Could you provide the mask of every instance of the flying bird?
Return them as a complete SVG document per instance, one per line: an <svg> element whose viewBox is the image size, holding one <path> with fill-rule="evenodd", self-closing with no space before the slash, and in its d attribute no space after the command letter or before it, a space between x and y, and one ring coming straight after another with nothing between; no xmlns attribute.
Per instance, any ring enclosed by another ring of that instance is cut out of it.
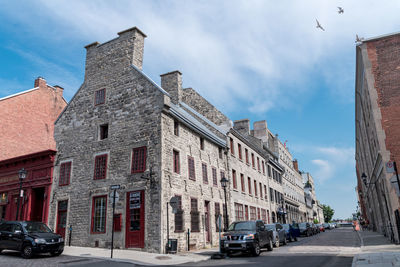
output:
<svg viewBox="0 0 400 267"><path fill-rule="evenodd" d="M342 7L338 7L338 13L340 14L344 13L344 9Z"/></svg>
<svg viewBox="0 0 400 267"><path fill-rule="evenodd" d="M357 35L359 34L356 34L356 41L354 42L359 43L361 43L364 39L365 38L361 38Z"/></svg>
<svg viewBox="0 0 400 267"><path fill-rule="evenodd" d="M316 19L317 24L316 28L320 28L321 30L325 31L325 30L320 24L318 20Z"/></svg>

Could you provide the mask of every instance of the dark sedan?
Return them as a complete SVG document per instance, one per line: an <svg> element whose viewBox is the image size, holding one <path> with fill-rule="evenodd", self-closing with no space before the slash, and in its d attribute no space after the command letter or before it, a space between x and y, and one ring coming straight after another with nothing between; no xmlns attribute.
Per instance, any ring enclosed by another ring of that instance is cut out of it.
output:
<svg viewBox="0 0 400 267"><path fill-rule="evenodd" d="M304 223L299 223L300 234L308 237L309 236L313 235L313 230L310 224L311 223L302 222Z"/></svg>
<svg viewBox="0 0 400 267"><path fill-rule="evenodd" d="M54 256L58 256L63 252L64 246L64 241L61 236L53 233L45 224L40 222L18 221L9 221L11 222L6 222L0 225L0 252L6 249L20 251L23 258L30 258L36 253L49 253Z"/></svg>

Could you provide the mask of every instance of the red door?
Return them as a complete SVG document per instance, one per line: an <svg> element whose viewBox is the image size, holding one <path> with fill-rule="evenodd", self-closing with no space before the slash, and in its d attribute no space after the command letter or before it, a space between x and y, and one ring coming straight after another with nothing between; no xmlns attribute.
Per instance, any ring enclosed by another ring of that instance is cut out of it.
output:
<svg viewBox="0 0 400 267"><path fill-rule="evenodd" d="M144 248L144 227L145 223L144 212L144 190L140 191L127 192L126 220L126 248L132 248L130 247L140 248Z"/></svg>
<svg viewBox="0 0 400 267"><path fill-rule="evenodd" d="M59 234L65 239L65 235L67 216L68 200L64 200L66 201L59 201L58 203L57 222L56 233Z"/></svg>

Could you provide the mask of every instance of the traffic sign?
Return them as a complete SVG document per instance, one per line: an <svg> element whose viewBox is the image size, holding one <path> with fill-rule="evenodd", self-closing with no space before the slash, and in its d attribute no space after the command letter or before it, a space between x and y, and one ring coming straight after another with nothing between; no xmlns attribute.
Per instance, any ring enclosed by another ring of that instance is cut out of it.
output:
<svg viewBox="0 0 400 267"><path fill-rule="evenodd" d="M110 188L112 190L120 189L121 186L119 185L111 185Z"/></svg>
<svg viewBox="0 0 400 267"><path fill-rule="evenodd" d="M389 173L394 173L395 169L394 171L394 165L392 161L390 161L386 163L386 172Z"/></svg>

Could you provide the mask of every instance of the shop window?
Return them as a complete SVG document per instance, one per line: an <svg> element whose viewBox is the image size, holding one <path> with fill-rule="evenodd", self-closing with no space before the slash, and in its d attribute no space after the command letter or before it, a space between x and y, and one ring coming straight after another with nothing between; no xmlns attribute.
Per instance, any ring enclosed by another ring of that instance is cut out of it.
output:
<svg viewBox="0 0 400 267"><path fill-rule="evenodd" d="M107 200L107 196L96 196L98 197L93 197L92 208L92 220L91 231L93 234L98 233L105 233L106 231L106 220Z"/></svg>
<svg viewBox="0 0 400 267"><path fill-rule="evenodd" d="M191 231L194 232L199 232L200 230L200 215L198 209L198 204L197 199L193 198L191 198Z"/></svg>
<svg viewBox="0 0 400 267"><path fill-rule="evenodd" d="M184 230L184 213L182 207L182 197L178 195L175 195L176 198L178 198L178 202L177 209L176 213L174 214L175 224L175 232L183 232Z"/></svg>

